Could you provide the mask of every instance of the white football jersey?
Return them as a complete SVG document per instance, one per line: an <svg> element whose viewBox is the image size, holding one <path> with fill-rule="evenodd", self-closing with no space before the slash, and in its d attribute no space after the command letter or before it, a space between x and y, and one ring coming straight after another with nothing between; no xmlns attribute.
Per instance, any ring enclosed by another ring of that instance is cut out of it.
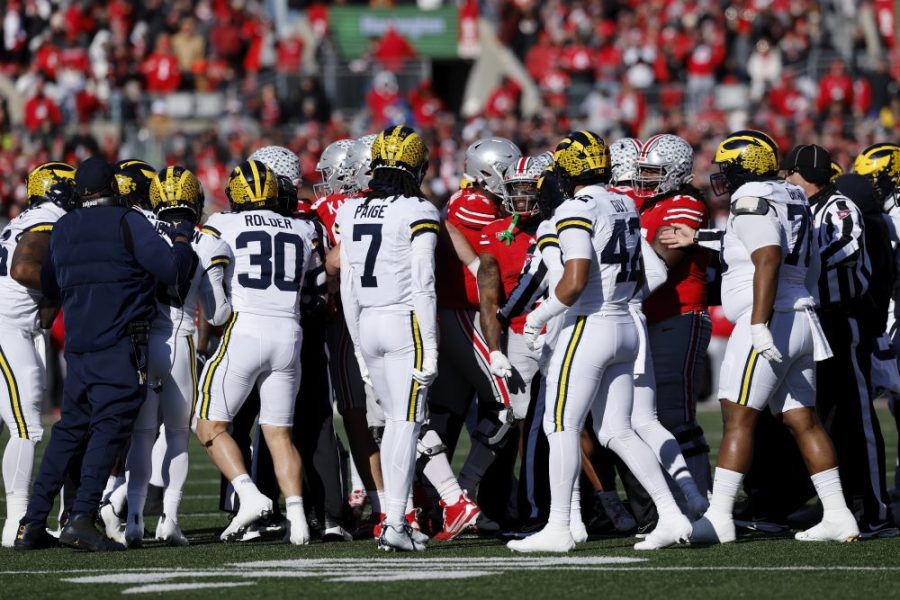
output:
<svg viewBox="0 0 900 600"><path fill-rule="evenodd" d="M411 243L416 236L430 232L436 234L439 230L439 213L431 203L423 199L400 196L383 199L374 199L367 201L361 198L348 199L339 209L335 226L335 230L353 271L353 288L360 308L402 306L412 309L412 278Z"/></svg>
<svg viewBox="0 0 900 600"><path fill-rule="evenodd" d="M254 210L241 212L227 212L211 215L201 231L219 238L231 248L234 259L226 270L225 281L231 292L231 301L234 312L277 317L299 317L300 294L307 272L321 263L315 248L320 244L314 226L307 221L282 216L272 210Z"/></svg>
<svg viewBox="0 0 900 600"><path fill-rule="evenodd" d="M563 262L575 258L586 258L592 260L588 284L579 298L569 309L570 314L585 315L614 312L627 314L627 304L636 292L636 284L643 280L641 253L641 234L640 219L633 202L629 197L611 192L602 186L595 185L584 188L573 198L562 203L555 211L554 221L559 239ZM590 236L590 242L582 235L575 237L566 233L570 231L585 232Z"/></svg>
<svg viewBox="0 0 900 600"><path fill-rule="evenodd" d="M30 290L16 282L9 274L14 253L22 236L29 232L51 232L56 221L65 214L64 210L52 202L44 202L36 206L25 210L6 225L0 234L0 317L5 325L32 331L38 330L38 305L42 294Z"/></svg>
<svg viewBox="0 0 900 600"><path fill-rule="evenodd" d="M780 240L782 259L774 308L781 311L789 311L799 307L813 305L817 299L817 283L820 266L820 257L816 240L813 234L813 221L808 202L802 189L785 181L764 181L744 184L731 195L731 209L726 226L720 258L723 266L721 293L722 303L726 317L733 322L752 308L754 267L748 247L755 249L762 246L755 239L742 239L735 229L735 221L746 217L738 212L752 210L760 198L766 203L758 208ZM759 232L760 237L771 236L772 230Z"/></svg>
<svg viewBox="0 0 900 600"><path fill-rule="evenodd" d="M192 247L198 257L198 263L190 280L179 286L167 286L159 285L157 291L157 315L151 327L151 333L172 336L177 335L182 336L193 335L196 329L194 317L199 299L201 284L204 273L210 269L219 266L227 271L233 259L231 248L222 240L208 233L195 231L192 238ZM168 234L170 225L164 221L159 220L152 214L148 218L165 241L171 245L171 240Z"/></svg>

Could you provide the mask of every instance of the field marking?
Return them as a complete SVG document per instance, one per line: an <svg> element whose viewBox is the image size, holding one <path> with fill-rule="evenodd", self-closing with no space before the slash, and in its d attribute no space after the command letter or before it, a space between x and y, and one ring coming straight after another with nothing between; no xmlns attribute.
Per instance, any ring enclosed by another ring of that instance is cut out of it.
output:
<svg viewBox="0 0 900 600"><path fill-rule="evenodd" d="M129 588L122 591L122 594L153 593L176 592L204 589L212 589L231 588L249 586L255 585L255 582L222 582L220 583L193 583L171 584L164 584L146 585L134 588Z"/></svg>

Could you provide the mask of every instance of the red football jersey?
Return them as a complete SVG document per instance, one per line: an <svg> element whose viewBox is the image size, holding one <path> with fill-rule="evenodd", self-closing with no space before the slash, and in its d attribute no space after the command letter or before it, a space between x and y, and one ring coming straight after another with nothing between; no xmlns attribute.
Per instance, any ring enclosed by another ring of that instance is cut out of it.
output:
<svg viewBox="0 0 900 600"><path fill-rule="evenodd" d="M329 238L330 247L334 247L337 242L336 236L333 230L338 210L343 203L347 200L349 196L339 193L334 193L318 200L313 204L312 209L316 214L326 231Z"/></svg>
<svg viewBox="0 0 900 600"><path fill-rule="evenodd" d="M667 282L644 301L643 309L649 323L655 323L677 315L694 311L707 310L707 301L706 288L709 253L702 251L688 252L683 261L669 271ZM707 206L701 201L693 197L685 195L675 195L656 202L645 202L641 209L641 226L647 240L652 242L659 228L676 223L682 223L694 229L699 229L707 226L709 214Z"/></svg>
<svg viewBox="0 0 900 600"><path fill-rule="evenodd" d="M478 249L478 253L490 253L497 259L500 269L505 298L508 298L517 285L536 247L536 240L535 236L537 222L531 231L524 230L517 226L512 229L513 239L509 245L501 238L502 234L509 229L512 222L512 215L508 217L496 220L484 227ZM525 322L527 311L511 319L510 328L517 333L522 334Z"/></svg>
<svg viewBox="0 0 900 600"><path fill-rule="evenodd" d="M459 260L451 245L442 241L438 246L436 257L436 290L438 306L443 308L479 310L479 299L476 280L465 265ZM490 198L471 188L463 188L453 195L445 208L445 219L459 229L477 254L478 253L482 229L500 216L499 208Z"/></svg>

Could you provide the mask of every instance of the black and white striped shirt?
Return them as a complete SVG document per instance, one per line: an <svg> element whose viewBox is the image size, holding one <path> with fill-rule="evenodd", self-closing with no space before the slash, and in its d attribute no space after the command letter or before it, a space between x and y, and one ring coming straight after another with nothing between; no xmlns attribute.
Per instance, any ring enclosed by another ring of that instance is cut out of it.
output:
<svg viewBox="0 0 900 600"><path fill-rule="evenodd" d="M821 307L826 307L847 304L861 298L868 288L871 272L870 260L866 251L862 215L857 206L833 187L828 186L810 198L821 259L822 270L818 282Z"/></svg>

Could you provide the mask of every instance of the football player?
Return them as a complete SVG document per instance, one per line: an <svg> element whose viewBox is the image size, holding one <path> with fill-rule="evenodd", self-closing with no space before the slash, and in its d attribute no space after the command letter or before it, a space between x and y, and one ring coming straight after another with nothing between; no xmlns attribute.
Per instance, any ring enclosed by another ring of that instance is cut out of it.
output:
<svg viewBox="0 0 900 600"><path fill-rule="evenodd" d="M27 208L5 226L0 234L0 380L0 418L8 427L10 435L3 454L3 479L6 492L6 517L0 541L4 547L12 547L20 521L27 509L34 462L35 447L42 438L41 409L44 387L43 330L51 326L59 308L43 301L39 291L41 266L49 247L50 234L56 221L74 206L74 167L62 162L49 162L39 166L30 172L26 180Z"/></svg>
<svg viewBox="0 0 900 600"><path fill-rule="evenodd" d="M372 147L372 177L364 197L348 199L339 210L335 228L340 244L341 298L349 332L364 380L370 378L386 418L381 454L387 501L385 521L378 542L380 550L424 551L427 536L414 531L405 518L414 471L417 438L424 418L427 392L437 373L437 339L435 318L434 251L440 226L437 209L426 200L419 188L428 164L428 151L419 135L408 127L396 126L380 132Z"/></svg>
<svg viewBox="0 0 900 600"><path fill-rule="evenodd" d="M233 539L244 527L272 513L272 501L261 493L250 477L240 451L228 431L229 424L254 386L258 388L261 403L259 423L272 456L279 486L285 498L288 527L286 540L293 544L308 544L309 534L301 493L301 466L299 454L291 439L295 403L300 381L300 351L302 333L299 322L300 293L307 273L315 270L319 260L315 249L315 231L310 223L277 214L278 186L275 174L263 162L248 160L234 167L225 190L234 212L212 215L202 230L219 237L231 247L235 259L226 274L234 311L225 329L217 350L204 366L199 385L197 436L220 471L231 481L241 503L238 512L220 536L223 541Z"/></svg>
<svg viewBox="0 0 900 600"><path fill-rule="evenodd" d="M552 354L548 368L544 424L550 448L551 507L547 526L533 536L507 543L511 550L523 552L568 552L575 545L570 529L571 498L581 462L580 431L590 410L598 440L618 454L653 498L660 516L656 529L634 548L639 550L663 548L687 539L692 526L678 508L653 452L631 428L634 364L638 347L638 332L627 304L644 278L641 253L640 220L630 198L606 191L610 175L610 154L604 140L590 131L576 131L560 142L554 154L554 166L563 201L552 211L564 263L563 273L551 296L527 316L524 334L534 348L541 330L551 319L564 315L558 339L562 344ZM583 345L585 337L598 342Z"/></svg>
<svg viewBox="0 0 900 600"><path fill-rule="evenodd" d="M150 186L156 173L155 169L145 161L138 159L125 159L114 164L116 183L120 194L125 200L126 204L140 211L152 221L156 221L156 216L150 203Z"/></svg>
<svg viewBox="0 0 900 600"><path fill-rule="evenodd" d="M778 147L768 135L751 129L733 132L719 144L713 162L721 169L709 178L716 194L730 193L730 212L725 232L699 232L690 226L677 223L660 234L664 244L684 248L699 240L712 249L720 251L723 264L722 297L724 313L735 324L721 368L719 396L724 420L724 432L715 472L709 510L694 525L692 541L706 543L734 542L733 504L751 460L753 433L760 412L767 408L784 422L796 439L824 509L822 522L795 535L801 541L852 541L859 537L858 526L844 499L834 449L815 412L815 362L829 357L831 352L814 311L820 262L808 201L800 188L778 178Z"/></svg>

